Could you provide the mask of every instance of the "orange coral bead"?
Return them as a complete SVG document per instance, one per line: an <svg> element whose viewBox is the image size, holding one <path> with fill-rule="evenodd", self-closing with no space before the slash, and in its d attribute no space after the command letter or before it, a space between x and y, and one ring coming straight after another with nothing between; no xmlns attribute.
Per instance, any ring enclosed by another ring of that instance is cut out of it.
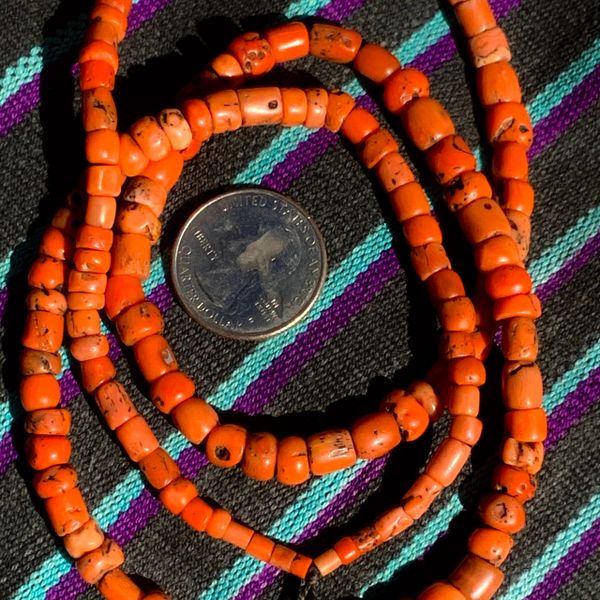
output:
<svg viewBox="0 0 600 600"><path fill-rule="evenodd" d="M534 474L539 472L543 463L544 455L544 445L540 442L521 442L513 438L507 438L504 443L501 453L501 457L504 463L525 470L529 473Z"/></svg>
<svg viewBox="0 0 600 600"><path fill-rule="evenodd" d="M81 310L77 311L69 311L66 316L65 320L68 333L71 338L76 338L91 335L96 335L100 334L100 316L98 310Z"/></svg>
<svg viewBox="0 0 600 600"><path fill-rule="evenodd" d="M481 421L473 416L463 415L453 417L451 424L449 435L453 438L466 444L472 446L477 443L481 436L483 426Z"/></svg>
<svg viewBox="0 0 600 600"><path fill-rule="evenodd" d="M211 463L224 468L229 468L235 466L241 462L246 444L247 436L247 431L242 427L231 424L219 425L213 428L208 435L206 443L206 456Z"/></svg>
<svg viewBox="0 0 600 600"><path fill-rule="evenodd" d="M353 109L355 105L355 101L353 97L344 92L338 90L330 92L329 96L325 121L325 127L331 131L338 132L346 118Z"/></svg>
<svg viewBox="0 0 600 600"><path fill-rule="evenodd" d="M440 103L432 98L426 97L421 97L407 104L401 114L401 118L404 129L411 140L420 150L427 150L442 139L455 133L454 125L448 113Z"/></svg>
<svg viewBox="0 0 600 600"><path fill-rule="evenodd" d="M98 589L102 595L107 600L143 600L145 597L142 591L133 581L130 577L117 568L105 574L98 584Z"/></svg>
<svg viewBox="0 0 600 600"><path fill-rule="evenodd" d="M105 42L116 48L119 41L119 33L116 27L112 23L97 20L95 21L91 21L88 25L85 36L85 42L88 43L96 40Z"/></svg>
<svg viewBox="0 0 600 600"><path fill-rule="evenodd" d="M370 169L377 165L384 157L399 150L398 144L390 132L386 129L379 129L368 136L363 140L358 148L358 154L361 161L366 168Z"/></svg>
<svg viewBox="0 0 600 600"><path fill-rule="evenodd" d="M70 347L70 351L72 355L76 360L81 361L89 360L107 355L109 351L109 345L107 337L103 335L90 335L78 338L72 341Z"/></svg>
<svg viewBox="0 0 600 600"><path fill-rule="evenodd" d="M71 421L71 415L69 411L64 409L43 409L34 411L28 413L25 420L25 430L29 433L41 435L54 435L63 436L67 435L70 429Z"/></svg>
<svg viewBox="0 0 600 600"><path fill-rule="evenodd" d="M89 196L87 203L85 215L85 223L90 226L108 229L112 228L116 214L116 201L114 197L108 196Z"/></svg>
<svg viewBox="0 0 600 600"><path fill-rule="evenodd" d="M251 556L264 562L268 562L273 552L275 545L274 541L259 533L254 533L246 549L246 553Z"/></svg>
<svg viewBox="0 0 600 600"><path fill-rule="evenodd" d="M146 298L139 278L126 275L120 276L111 276L108 280L106 290L106 312L109 318L113 319L121 313L125 309L141 302Z"/></svg>
<svg viewBox="0 0 600 600"><path fill-rule="evenodd" d="M111 430L115 430L138 414L137 410L123 386L119 383L115 381L110 381L99 386L95 393L95 401L102 416Z"/></svg>
<svg viewBox="0 0 600 600"><path fill-rule="evenodd" d="M486 273L506 265L522 266L522 261L517 246L512 237L503 234L485 240L477 244L474 249L474 259L477 270Z"/></svg>
<svg viewBox="0 0 600 600"><path fill-rule="evenodd" d="M294 126L303 125L308 111L308 103L306 94L303 90L296 88L283 88L281 91L283 110L282 121L282 126Z"/></svg>
<svg viewBox="0 0 600 600"><path fill-rule="evenodd" d="M62 464L49 467L41 471L35 473L33 477L33 487L36 493L40 498L45 499L57 496L73 488L77 485L77 474L74 468L68 464Z"/></svg>
<svg viewBox="0 0 600 600"><path fill-rule="evenodd" d="M309 88L305 90L307 101L307 114L303 125L308 128L320 128L325 125L329 96L326 90L322 88Z"/></svg>
<svg viewBox="0 0 600 600"><path fill-rule="evenodd" d="M226 90L207 95L205 99L211 114L213 129L214 133L223 133L227 131L234 131L238 129L242 126L242 116L239 104L238 96L234 90Z"/></svg>
<svg viewBox="0 0 600 600"><path fill-rule="evenodd" d="M197 490L193 483L188 479L184 477L178 477L162 489L159 494L160 500L167 509L174 514L180 514L191 501L198 496Z"/></svg>
<svg viewBox="0 0 600 600"><path fill-rule="evenodd" d="M123 448L129 457L133 462L138 462L143 458L158 448L158 441L143 416L137 415L116 428L117 437Z"/></svg>
<svg viewBox="0 0 600 600"><path fill-rule="evenodd" d="M387 192L391 192L411 182L414 182L414 176L410 168L400 153L396 152L392 152L380 160L374 168L374 172L382 188Z"/></svg>
<svg viewBox="0 0 600 600"><path fill-rule="evenodd" d="M213 513L213 508L200 498L195 496L185 507L181 512L180 515L183 520L194 529L201 532L205 531L209 521Z"/></svg>
<svg viewBox="0 0 600 600"><path fill-rule="evenodd" d="M525 145L514 142L503 142L495 145L492 163L492 172L495 178L500 179L510 179L512 178L520 180L527 181L528 177L528 164L527 149Z"/></svg>
<svg viewBox="0 0 600 600"><path fill-rule="evenodd" d="M443 582L436 582L430 586L418 596L418 600L466 600L464 595L458 590L450 584Z"/></svg>
<svg viewBox="0 0 600 600"><path fill-rule="evenodd" d="M430 243L425 245L413 248L410 253L411 262L418 277L423 281L427 280L430 276L441 270L450 268L450 261L442 245L438 243Z"/></svg>
<svg viewBox="0 0 600 600"><path fill-rule="evenodd" d="M217 539L221 539L230 523L232 522L232 518L231 514L222 508L215 508L212 513L208 521L206 528L207 534Z"/></svg>
<svg viewBox="0 0 600 600"><path fill-rule="evenodd" d="M166 373L152 384L150 393L150 397L155 406L162 412L168 414L178 405L194 395L195 391L195 386L193 381L186 375L179 371L172 371Z"/></svg>
<svg viewBox="0 0 600 600"><path fill-rule="evenodd" d="M189 124L193 135L193 139L198 141L203 142L210 138L213 132L213 125L211 113L208 106L203 100L191 99L184 102L181 107L182 113Z"/></svg>
<svg viewBox="0 0 600 600"><path fill-rule="evenodd" d="M426 154L426 158L429 168L435 175L439 183L444 184L449 183L462 173L475 171L476 163L475 157L463 138L457 135L451 135L442 139L429 149Z"/></svg>
<svg viewBox="0 0 600 600"><path fill-rule="evenodd" d="M59 405L60 399L60 389L58 381L53 375L43 373L28 376L21 379L20 386L20 397L23 408L28 412L36 410L53 408Z"/></svg>
<svg viewBox="0 0 600 600"><path fill-rule="evenodd" d="M21 353L19 361L20 373L25 376L44 374L58 375L61 372L62 366L60 355L36 350L24 349Z"/></svg>
<svg viewBox="0 0 600 600"><path fill-rule="evenodd" d="M440 356L447 360L464 357L474 356L475 350L472 333L463 332L446 332L442 334L440 341Z"/></svg>
<svg viewBox="0 0 600 600"><path fill-rule="evenodd" d="M456 478L462 469L469 457L471 448L466 444L452 438L446 438L438 447L430 459L425 469L426 474L445 487L449 486Z"/></svg>
<svg viewBox="0 0 600 600"><path fill-rule="evenodd" d="M391 538L406 530L413 524L413 520L402 507L397 507L386 512L379 516L374 522L374 526L383 541Z"/></svg>
<svg viewBox="0 0 600 600"><path fill-rule="evenodd" d="M263 88L241 89L237 91L242 119L242 125L246 126L267 125L280 123L283 117L283 105L280 88L275 87L267 87Z"/></svg>
<svg viewBox="0 0 600 600"><path fill-rule="evenodd" d="M116 236L111 253L111 275L130 275L135 276L143 280L149 276L151 259L151 240L145 235L125 233Z"/></svg>
<svg viewBox="0 0 600 600"><path fill-rule="evenodd" d="M454 416L459 415L477 416L479 412L480 400L480 392L478 387L474 386L449 386L446 391L446 399L448 403L448 409L450 414Z"/></svg>
<svg viewBox="0 0 600 600"><path fill-rule="evenodd" d="M507 179L502 182L502 192L500 196L500 203L504 210L513 212L522 213L525 217L530 217L533 211L534 205L534 191L532 186L527 182L514 179Z"/></svg>
<svg viewBox="0 0 600 600"><path fill-rule="evenodd" d="M130 128L129 133L142 150L148 159L152 161L157 161L165 157L171 148L171 145L168 137L156 119L151 116L146 116L135 122Z"/></svg>
<svg viewBox="0 0 600 600"><path fill-rule="evenodd" d="M469 538L468 543L468 550L473 554L487 561L493 565L498 566L504 562L508 556L513 545L513 539L509 534L492 528L484 527L476 528Z"/></svg>
<svg viewBox="0 0 600 600"><path fill-rule="evenodd" d="M493 313L495 321L501 321L517 317L525 317L533 319L539 318L541 314L541 303L535 294L519 294L507 298L503 298L494 302L493 307Z"/></svg>
<svg viewBox="0 0 600 600"><path fill-rule="evenodd" d="M378 122L372 114L361 107L355 107L349 114L342 125L340 132L352 144L357 145L363 141L367 136L378 130L380 126Z"/></svg>
<svg viewBox="0 0 600 600"><path fill-rule="evenodd" d="M308 454L311 471L316 475L323 475L352 466L357 461L356 453L350 432L343 429L335 429L311 435L307 440Z"/></svg>
<svg viewBox="0 0 600 600"><path fill-rule="evenodd" d="M461 174L447 185L444 191L446 201L450 210L454 212L458 211L475 200L482 198L490 198L492 195L492 190L488 180L481 172L475 171L461 173Z"/></svg>
<svg viewBox="0 0 600 600"><path fill-rule="evenodd" d="M46 512L49 520L56 534L62 537L77 530L90 519L84 500L78 487L74 487L56 496L46 499L44 503Z"/></svg>
<svg viewBox="0 0 600 600"><path fill-rule="evenodd" d="M159 160L154 161L150 161L140 175L156 182L160 184L167 192L170 191L180 178L183 168L183 157L179 151L170 151L166 156Z"/></svg>
<svg viewBox="0 0 600 600"><path fill-rule="evenodd" d="M408 441L412 441L423 435L429 424L429 416L421 404L411 395L401 390L396 390L389 394L383 401L381 408L394 416L402 440Z"/></svg>
<svg viewBox="0 0 600 600"><path fill-rule="evenodd" d="M402 223L417 216L430 214L430 208L428 200L422 187L418 182L414 181L402 185L390 193L390 203L393 210L398 221Z"/></svg>
<svg viewBox="0 0 600 600"><path fill-rule="evenodd" d="M470 38L478 34L495 27L496 21L492 11L487 0L466 0L455 5L455 14L459 23L463 29L467 38Z"/></svg>
<svg viewBox="0 0 600 600"><path fill-rule="evenodd" d="M122 199L127 202L140 204L146 206L151 209L154 214L159 217L164 209L167 197L167 190L158 182L147 177L139 176L130 180L123 193Z"/></svg>
<svg viewBox="0 0 600 600"><path fill-rule="evenodd" d="M535 324L532 319L523 317L518 317L508 320L502 324L502 349L505 359L511 361L527 361L531 362L535 361L538 355L538 343L537 330Z"/></svg>
<svg viewBox="0 0 600 600"><path fill-rule="evenodd" d="M123 552L116 542L109 539L105 539L100 547L84 555L75 562L80 575L84 581L89 584L95 584L107 573L123 564L124 560L124 556Z"/></svg>
<svg viewBox="0 0 600 600"><path fill-rule="evenodd" d="M450 269L444 269L433 274L426 282L427 290L431 299L434 304L455 298L465 296L466 292L460 276L454 271Z"/></svg>
<svg viewBox="0 0 600 600"><path fill-rule="evenodd" d="M492 475L492 486L494 490L516 498L519 502L524 503L530 500L534 497L536 489L536 482L533 475L521 469L517 469L504 464L499 464L495 469Z"/></svg>
<svg viewBox="0 0 600 600"><path fill-rule="evenodd" d="M479 504L478 509L479 516L486 525L504 532L512 534L521 530L525 525L525 512L521 503L516 499L508 495L499 493L493 493L485 496Z"/></svg>
<svg viewBox="0 0 600 600"><path fill-rule="evenodd" d="M436 219L430 215L419 215L403 222L403 232L408 245L413 248L431 243L442 243L442 233Z"/></svg>
<svg viewBox="0 0 600 600"><path fill-rule="evenodd" d="M163 488L180 476L180 472L177 465L166 451L159 447L141 459L138 464L140 469L148 481L154 488L159 490Z"/></svg>
<svg viewBox="0 0 600 600"><path fill-rule="evenodd" d="M312 26L310 32L310 53L314 56L336 63L344 63L351 62L356 56L360 48L362 40L362 36L357 32L333 25L320 23Z"/></svg>
<svg viewBox="0 0 600 600"><path fill-rule="evenodd" d="M504 575L500 569L477 556L468 554L461 562L457 568L450 574L449 579L450 583L460 590L467 600L490 600L502 584L504 579Z"/></svg>
<svg viewBox="0 0 600 600"><path fill-rule="evenodd" d="M82 48L79 54L78 61L81 64L92 60L103 61L112 67L113 71L118 72L119 60L118 53L115 47L108 42L100 40L94 40L85 44Z"/></svg>
<svg viewBox="0 0 600 600"><path fill-rule="evenodd" d="M41 311L30 311L27 313L24 331L22 337L22 344L29 349L55 353L58 351L62 343L64 328L64 321L63 316Z"/></svg>
<svg viewBox="0 0 600 600"><path fill-rule="evenodd" d="M139 175L147 165L149 161L148 157L144 153L142 149L128 133L121 133L119 136L119 166L123 174L127 177L133 177Z"/></svg>
<svg viewBox="0 0 600 600"><path fill-rule="evenodd" d="M442 489L442 486L428 475L424 474L418 476L415 482L403 497L401 502L404 510L411 519L415 520L421 517L429 508Z"/></svg>
<svg viewBox="0 0 600 600"><path fill-rule="evenodd" d="M517 75L510 63L506 61L500 61L483 66L476 71L476 83L479 100L484 107L488 107L500 103L511 102L520 103L522 98L521 91Z"/></svg>
<svg viewBox="0 0 600 600"><path fill-rule="evenodd" d="M119 167L114 165L93 165L86 168L85 173L85 184L86 192L90 195L97 195L118 196L121 191L121 173Z"/></svg>
<svg viewBox="0 0 600 600"><path fill-rule="evenodd" d="M52 258L42 256L35 260L29 270L28 275L28 286L45 290L52 290L61 287L64 282L64 275L65 267L63 261Z"/></svg>
<svg viewBox="0 0 600 600"><path fill-rule="evenodd" d="M277 452L277 439L273 434L266 432L254 433L248 435L241 467L245 474L251 478L261 481L272 479L275 473Z"/></svg>
<svg viewBox="0 0 600 600"><path fill-rule="evenodd" d="M458 213L458 219L465 236L471 244L476 245L490 238L500 235L510 235L510 226L500 206L493 200L489 198L480 198L463 207Z"/></svg>
<svg viewBox="0 0 600 600"><path fill-rule="evenodd" d="M81 363L82 382L85 390L90 393L97 389L99 386L115 377L116 373L114 365L108 356L105 356L85 361Z"/></svg>
<svg viewBox="0 0 600 600"><path fill-rule="evenodd" d="M534 409L518 410L509 411L505 415L505 428L510 437L522 442L541 442L545 440L547 436L547 419L545 411L539 407Z"/></svg>
<svg viewBox="0 0 600 600"><path fill-rule="evenodd" d="M399 428L396 422L395 416L386 412L377 412L358 419L353 425L350 430L353 442L356 449L356 453L359 458L372 459L385 455L402 441Z"/></svg>
<svg viewBox="0 0 600 600"><path fill-rule="evenodd" d="M529 148L531 145L533 137L533 128L531 119L525 106L519 102L503 102L491 106L487 109L486 116L486 130L489 141L493 144L501 142L514 142Z"/></svg>
<svg viewBox="0 0 600 600"><path fill-rule="evenodd" d="M98 2L92 9L90 15L90 21L95 22L99 21L109 23L114 26L117 31L118 37L117 41L120 42L124 39L127 29L127 18L123 11L104 3Z"/></svg>
<svg viewBox="0 0 600 600"><path fill-rule="evenodd" d="M413 396L417 401L425 410L432 422L437 421L442 415L444 407L440 397L436 393L433 387L427 382L417 380L409 385L407 390L409 394Z"/></svg>
<svg viewBox="0 0 600 600"><path fill-rule="evenodd" d="M119 151L120 147L119 136L117 132L109 129L99 129L99 130L88 132L85 141L85 153L86 159L90 164L111 165L117 165L119 161Z"/></svg>
<svg viewBox="0 0 600 600"><path fill-rule="evenodd" d="M361 556L361 553L355 541L350 536L346 536L334 544L333 548L340 558L343 565L349 564Z"/></svg>
<svg viewBox="0 0 600 600"><path fill-rule="evenodd" d="M72 240L62 231L54 227L49 227L43 234L39 249L39 253L62 261L67 260L70 258L72 251Z"/></svg>
<svg viewBox="0 0 600 600"><path fill-rule="evenodd" d="M241 66L235 57L228 53L222 53L213 59L210 64L211 69L221 78L228 78L231 82L236 84L231 87L237 87L237 84L242 82L244 73Z"/></svg>
<svg viewBox="0 0 600 600"><path fill-rule="evenodd" d="M120 337L125 345L132 346L137 342L148 336L161 333L163 329L164 324L160 310L153 304L149 302L142 302L124 310L115 320L115 323Z"/></svg>
<svg viewBox="0 0 600 600"><path fill-rule="evenodd" d="M480 68L490 64L503 61L507 62L511 60L511 54L507 39L503 31L498 26L494 28L484 31L468 40L468 45L470 53L476 68Z"/></svg>
<svg viewBox="0 0 600 600"><path fill-rule="evenodd" d="M81 91L87 91L99 88L104 88L108 90L113 90L115 83L115 71L111 65L102 60L91 60L80 65L79 82Z"/></svg>
<svg viewBox="0 0 600 600"><path fill-rule="evenodd" d="M366 77L375 83L382 84L395 72L401 67L400 63L390 51L383 47L375 44L364 44L360 49L355 58L353 63L353 67L357 73Z"/></svg>
<svg viewBox="0 0 600 600"><path fill-rule="evenodd" d="M94 519L89 519L75 531L66 535L63 540L65 548L71 557L77 559L85 554L98 548L104 540L104 534Z"/></svg>
<svg viewBox="0 0 600 600"><path fill-rule="evenodd" d="M43 311L58 315L63 315L66 313L68 305L64 294L55 290L49 290L37 289L32 291L27 295L25 303L28 311Z"/></svg>
<svg viewBox="0 0 600 600"><path fill-rule="evenodd" d="M538 365L534 362L517 361L513 362L506 362L503 368L502 377L502 396L506 407L510 410L532 409L541 407L543 399L543 385L541 372Z"/></svg>
<svg viewBox="0 0 600 600"><path fill-rule="evenodd" d="M192 131L182 112L175 108L169 108L161 111L158 116L158 121L166 134L173 149L177 151L183 150L189 146L192 140Z"/></svg>
<svg viewBox="0 0 600 600"><path fill-rule="evenodd" d="M303 438L296 436L288 436L279 441L276 465L277 465L277 478L279 482L288 485L297 485L306 481L310 475L307 444Z"/></svg>
<svg viewBox="0 0 600 600"><path fill-rule="evenodd" d="M151 335L141 340L134 344L134 357L145 379L151 383L169 371L177 370L177 362L173 351L165 338L160 335Z"/></svg>
<svg viewBox="0 0 600 600"><path fill-rule="evenodd" d="M329 549L314 559L314 564L321 576L325 576L331 573L342 565L341 559L335 550Z"/></svg>
<svg viewBox="0 0 600 600"><path fill-rule="evenodd" d="M69 293L103 294L105 292L107 283L107 278L106 274L102 274L83 272L72 270L69 275L68 285Z"/></svg>
<svg viewBox="0 0 600 600"><path fill-rule="evenodd" d="M298 22L291 22L276 27L266 31L264 37L270 47L275 62L280 63L304 57L309 53L309 33L304 23Z"/></svg>
<svg viewBox="0 0 600 600"><path fill-rule="evenodd" d="M86 225L82 225L77 232L75 240L75 248L81 248L102 251L110 251L113 241L113 234L111 230Z"/></svg>
<svg viewBox="0 0 600 600"><path fill-rule="evenodd" d="M81 272L106 273L109 271L111 258L109 252L103 251L92 250L80 248L76 250L73 257L73 261L76 269Z"/></svg>
<svg viewBox="0 0 600 600"><path fill-rule="evenodd" d="M215 410L206 402L200 398L194 397L188 397L175 406L170 413L173 419L175 425L185 437L195 444L200 444L219 423L219 417ZM180 395L185 395L190 391L187 389Z"/></svg>
<svg viewBox="0 0 600 600"><path fill-rule="evenodd" d="M385 81L383 93L383 101L385 106L392 114L399 115L408 103L418 98L425 98L429 96L429 80L422 72L416 69L408 68L404 68L396 71Z"/></svg>
<svg viewBox="0 0 600 600"><path fill-rule="evenodd" d="M133 203L126 205L119 210L116 221L117 227L122 233L143 235L148 238L152 243L156 243L160 237L161 227L160 221L150 208L141 204Z"/></svg>
<svg viewBox="0 0 600 600"><path fill-rule="evenodd" d="M448 380L451 384L458 385L471 385L480 386L484 384L486 379L486 374L485 367L482 361L472 356L466 356L448 361L447 366L447 372Z"/></svg>
<svg viewBox="0 0 600 600"><path fill-rule="evenodd" d="M245 73L255 76L269 72L275 64L275 60L269 43L256 32L249 32L241 35L233 40L228 48L229 52L237 59Z"/></svg>
<svg viewBox="0 0 600 600"><path fill-rule="evenodd" d="M455 297L448 300L441 302L438 307L438 317L445 332L471 332L475 329L476 323L476 316L474 306L468 297Z"/></svg>

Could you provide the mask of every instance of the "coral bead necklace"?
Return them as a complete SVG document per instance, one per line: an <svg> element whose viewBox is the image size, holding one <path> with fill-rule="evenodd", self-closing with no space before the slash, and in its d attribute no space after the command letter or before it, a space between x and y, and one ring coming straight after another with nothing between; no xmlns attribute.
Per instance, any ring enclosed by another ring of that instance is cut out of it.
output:
<svg viewBox="0 0 600 600"><path fill-rule="evenodd" d="M27 316L23 337L21 399L26 412L26 457L34 473L33 487L44 503L50 523L75 561L81 577L109 600L155 600L168 597L163 592L143 590L123 571L124 551L101 531L89 514L71 463L70 412L60 406L58 353L66 326L72 356L80 363L82 383L130 460L136 463L166 508L198 531L233 544L255 558L304 579L309 573L325 576L399 534L424 515L441 491L456 479L481 434L479 388L486 380L485 362L496 327L501 327L503 363L501 395L505 406L504 437L490 492L478 504L480 524L469 537L467 554L445 581L436 582L421 593L418 600L490 599L504 580L500 569L525 521L524 504L535 494L535 475L541 467L546 428L535 321L542 311L524 264L528 249L533 198L526 153L532 141L532 128L510 60L508 44L485 0L449 0L467 40L477 74L477 93L485 112L487 137L493 148L492 183L477 169L475 158L444 108L430 94L428 77L414 68L405 68L383 47L364 42L359 33L329 24L287 23L261 33L243 33L182 92L180 106L137 120L127 132L117 133L117 114L112 92L119 61L117 49L126 32L130 0L99 0L93 8L80 57L80 80L87 166L79 190L73 193L47 229L28 277ZM408 245L413 269L425 284L442 329L439 360L426 377L386 397L377 410L360 418L350 427L279 439L271 432L250 432L235 423L222 423L220 414L197 394L194 381L181 370L163 331L163 318L158 308L145 297L141 282L149 275L151 248L160 238L160 215L186 161L194 157L213 134L266 124L325 128L344 136L387 194ZM312 559L236 521L228 511L205 500L164 449L118 379L100 323L101 309L114 323L122 344L132 348L137 367L148 383L149 399L193 444L202 444L210 463L227 469L239 465L248 478L294 485L352 466L359 459L374 459L420 437L447 407L451 417L449 431L402 499L360 531L341 539ZM422 189L401 154L394 136L345 92L315 88L248 87L248 81L271 70L274 65L309 55L352 66L357 72L383 88L383 105L398 118L408 139L424 156L473 251L481 292L472 301L444 249L441 231Z"/></svg>

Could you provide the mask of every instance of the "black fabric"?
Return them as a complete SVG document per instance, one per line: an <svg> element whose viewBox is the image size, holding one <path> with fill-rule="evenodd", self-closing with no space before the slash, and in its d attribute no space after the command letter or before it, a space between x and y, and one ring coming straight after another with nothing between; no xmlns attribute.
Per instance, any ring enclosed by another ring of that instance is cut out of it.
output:
<svg viewBox="0 0 600 600"><path fill-rule="evenodd" d="M22 418L18 406L17 347L24 316L26 272L42 230L74 184L83 164L78 94L69 69L78 54L73 45L55 61L55 39L66 40L65 26L80 17L80 30L90 2L8 0L0 5L2 71L39 44L47 66L40 77L41 104L0 140L0 200L5 224L0 229L0 257L13 251L8 279L8 298L2 324L2 402L10 403L18 460L0 481L0 598L11 598L31 573L61 545L52 534L29 485L30 473L23 458ZM332 338L270 404L264 417L234 416L253 429L267 428L280 435L310 432L329 425L348 425L355 417L374 408L387 391L422 376L435 359L436 337L434 316L422 287L412 273L405 248L375 183L360 167L344 142L331 148L294 181L287 192L312 214L325 236L331 271L385 218L395 237L394 247L404 268L343 330ZM277 22L289 4L284 1L171 0L120 46L121 66L115 91L121 128L138 117L168 105L176 91L237 33ZM548 455L535 500L527 505L528 523L504 568L507 585L517 580L600 489L600 471L597 467L599 405L595 402ZM597 204L597 139L600 108L597 102L531 163L530 174L536 193L530 261L536 259ZM524 0L501 21L508 37L526 101L536 96L590 46L600 31L596 0L567 5L556 0ZM182 521L162 511L126 545L127 571L150 579L178 600L195 599L242 555L237 549L192 531ZM499 356L493 355L482 408L486 431L465 473L454 486L467 510L451 522L449 533L433 545L426 557L403 566L388 583L370 589L365 599L414 597L429 581L446 576L456 564L475 521L476 499L485 491L501 427L498 391ZM540 362L548 391L599 338L600 259L595 255L546 302L540 328ZM179 227L202 197L226 186L276 135L274 128L253 129L214 138L190 164L170 196L164 219L164 233L159 248L168 270L168 250ZM445 431L446 418L427 436L396 451L382 474L315 538L298 547L312 556L347 532L353 532L400 497ZM81 394L73 401L73 460L80 473L80 488L93 509L132 468L96 415L92 400ZM176 302L166 315L166 330L183 368L193 376L202 394L210 395L242 361L253 345L219 338L196 326ZM267 530L305 489L251 482L238 470L225 471L208 466L195 481L204 494L259 531ZM362 32L365 38L395 49L440 9L438 2L368 0L343 23ZM460 53L431 74L432 93L445 104L471 147L482 141L482 114L477 106L472 68L465 66L464 42L459 40ZM429 514L408 532L317 584L316 598L330 600L356 597L363 584L383 568L444 507L452 491L446 491ZM349 69L306 60L269 78L301 85L317 81L331 89L351 80ZM171 426L142 396L147 391L126 352L118 364L119 375L136 393L140 409L162 440L171 432ZM555 597L574 600L600 597L598 555L587 560ZM424 171L424 162L409 151L448 231L452 257L463 261L468 255L453 218L443 208L439 191ZM299 584L287 576L265 590L259 598L274 600L293 596ZM80 596L89 600L100 597L92 587ZM458 30L450 12L443 7L454 34ZM398 122L389 118L390 126L399 133Z"/></svg>

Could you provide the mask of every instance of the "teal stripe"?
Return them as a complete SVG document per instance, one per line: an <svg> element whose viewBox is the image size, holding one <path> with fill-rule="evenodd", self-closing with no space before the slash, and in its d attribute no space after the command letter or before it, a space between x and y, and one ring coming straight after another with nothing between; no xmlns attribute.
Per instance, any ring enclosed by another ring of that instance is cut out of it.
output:
<svg viewBox="0 0 600 600"><path fill-rule="evenodd" d="M291 2L284 14L289 19L309 15L314 15L319 10L329 4L331 0L299 0L294 2Z"/></svg>
<svg viewBox="0 0 600 600"><path fill-rule="evenodd" d="M378 583L388 581L399 568L422 555L425 549L446 530L451 519L461 511L462 507L457 493L453 493L444 508L404 545L399 555L387 564L365 587L361 592ZM211 598L231 598L257 573L263 568L263 564L253 559L241 558L234 562L232 567L226 569L219 574L219 578L212 584L210 588L199 596L199 600L207 600ZM564 399L565 394L575 388L578 382L600 363L600 339L553 387L547 397L548 411L549 415ZM280 534L283 541L290 541L297 537L306 527L306 523L314 520L320 511L315 509L319 491L316 486L311 488L286 509L282 518L286 520L286 525ZM300 520L294 518L301 514Z"/></svg>
<svg viewBox="0 0 600 600"><path fill-rule="evenodd" d="M346 471L336 473L324 478L313 479L309 488L298 496L296 503L300 505L293 510L286 510L280 518L271 526L266 535L284 542L291 542L296 535L310 524L316 514L320 513L334 498L340 490L352 480L366 464L363 460L359 464ZM233 566L229 568L205 590L199 595L199 600L211 600L217 598L232 597L245 585L249 582L256 573L264 564L249 556L245 556L235 561Z"/></svg>
<svg viewBox="0 0 600 600"><path fill-rule="evenodd" d="M579 382L586 378L587 374L600 365L600 338L560 379L556 382L545 396L544 405L549 415L563 402L567 394L575 389ZM421 556L425 547L417 543L419 549L412 549L415 544L412 539L410 544L405 547L397 557L393 559L362 588L361 595L370 588L377 584L390 581L396 572L409 562ZM449 527L450 519L444 521L440 519L435 519L435 524L427 527L426 545L432 543L442 535ZM450 502L455 504L460 502L457 494L453 494ZM457 515L460 509L455 511L451 516Z"/></svg>
<svg viewBox="0 0 600 600"><path fill-rule="evenodd" d="M579 512L571 521L567 527L559 532L551 543L547 545L541 555L536 558L528 569L523 572L515 581L498 595L497 600L519 600L528 596L534 589L537 584L544 580L547 573L555 568L566 555L571 547L580 541L582 537L593 525L600 516L600 494L596 494L591 497L590 501L580 508Z"/></svg>

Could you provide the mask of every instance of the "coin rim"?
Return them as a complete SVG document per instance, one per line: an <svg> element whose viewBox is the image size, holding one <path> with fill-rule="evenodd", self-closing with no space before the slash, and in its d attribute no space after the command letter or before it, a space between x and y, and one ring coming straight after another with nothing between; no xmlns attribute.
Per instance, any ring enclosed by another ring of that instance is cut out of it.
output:
<svg viewBox="0 0 600 600"><path fill-rule="evenodd" d="M182 225L174 241L171 262L171 280L180 304L192 319L202 327L213 333L226 338L247 341L259 341L267 339L285 331L295 325L303 319L315 303L321 292L327 275L328 267L327 254L324 239L315 221L307 211L295 201L280 193L267 188L257 187L246 187L222 193L212 198L194 210ZM291 320L277 327L272 328L266 331L252 334L234 333L209 324L199 319L197 314L193 313L188 307L176 276L176 263L179 249L182 239L190 224L198 215L213 204L221 201L231 196L237 196L241 193L255 193L257 192L268 192L268 195L277 197L290 204L309 222L315 233L322 255L322 268L316 287L303 309Z"/></svg>

